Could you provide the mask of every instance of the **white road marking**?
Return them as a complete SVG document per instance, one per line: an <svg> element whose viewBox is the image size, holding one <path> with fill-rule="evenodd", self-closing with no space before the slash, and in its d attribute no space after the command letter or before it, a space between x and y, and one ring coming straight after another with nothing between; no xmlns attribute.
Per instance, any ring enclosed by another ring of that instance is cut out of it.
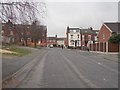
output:
<svg viewBox="0 0 120 90"><path fill-rule="evenodd" d="M67 62L73 69L77 75L78 75L81 80L83 80L84 83L87 83L85 84L92 88L97 88L99 87L94 84L89 80L82 75L82 74L74 64L67 58L61 53L60 53Z"/></svg>
<svg viewBox="0 0 120 90"><path fill-rule="evenodd" d="M102 65L100 64L102 63L98 62L99 65Z"/></svg>
<svg viewBox="0 0 120 90"><path fill-rule="evenodd" d="M103 80L105 81L107 79L104 78Z"/></svg>
<svg viewBox="0 0 120 90"><path fill-rule="evenodd" d="M98 64L107 69L113 72L119 73L120 73L120 72L118 72L118 70L113 69L110 67L100 63L99 61Z"/></svg>

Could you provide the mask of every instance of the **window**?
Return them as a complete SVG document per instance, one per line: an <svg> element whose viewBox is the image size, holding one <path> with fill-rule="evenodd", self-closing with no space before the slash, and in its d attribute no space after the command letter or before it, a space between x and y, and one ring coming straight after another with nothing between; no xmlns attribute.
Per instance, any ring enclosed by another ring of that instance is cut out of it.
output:
<svg viewBox="0 0 120 90"><path fill-rule="evenodd" d="M79 39L78 41L78 47L79 45Z"/></svg>
<svg viewBox="0 0 120 90"><path fill-rule="evenodd" d="M95 41L99 40L98 39L96 35L95 37Z"/></svg>
<svg viewBox="0 0 120 90"><path fill-rule="evenodd" d="M27 32L27 35L29 35L29 32Z"/></svg>
<svg viewBox="0 0 120 90"><path fill-rule="evenodd" d="M84 40L85 36L83 34L82 36L82 40Z"/></svg>
<svg viewBox="0 0 120 90"><path fill-rule="evenodd" d="M79 32L79 30L76 30L76 32Z"/></svg>
<svg viewBox="0 0 120 90"><path fill-rule="evenodd" d="M73 39L73 35L71 35L71 39Z"/></svg>
<svg viewBox="0 0 120 90"><path fill-rule="evenodd" d="M103 39L105 39L105 34L103 34Z"/></svg>
<svg viewBox="0 0 120 90"><path fill-rule="evenodd" d="M73 32L73 30L70 30L70 32Z"/></svg>
<svg viewBox="0 0 120 90"><path fill-rule="evenodd" d="M74 45L74 40L71 40L70 43L72 45Z"/></svg>
<svg viewBox="0 0 120 90"><path fill-rule="evenodd" d="M2 29L1 34L4 34L4 30L3 31Z"/></svg>
<svg viewBox="0 0 120 90"><path fill-rule="evenodd" d="M79 39L79 34L77 35L78 37Z"/></svg>
<svg viewBox="0 0 120 90"><path fill-rule="evenodd" d="M88 40L91 41L91 35L88 35Z"/></svg>
<svg viewBox="0 0 120 90"><path fill-rule="evenodd" d="M22 32L21 34L23 35L25 33Z"/></svg>
<svg viewBox="0 0 120 90"><path fill-rule="evenodd" d="M76 32L76 30L73 30L73 32Z"/></svg>
<svg viewBox="0 0 120 90"><path fill-rule="evenodd" d="M13 31L10 31L10 35L13 35Z"/></svg>
<svg viewBox="0 0 120 90"><path fill-rule="evenodd" d="M42 33L43 38L44 37L44 33Z"/></svg>

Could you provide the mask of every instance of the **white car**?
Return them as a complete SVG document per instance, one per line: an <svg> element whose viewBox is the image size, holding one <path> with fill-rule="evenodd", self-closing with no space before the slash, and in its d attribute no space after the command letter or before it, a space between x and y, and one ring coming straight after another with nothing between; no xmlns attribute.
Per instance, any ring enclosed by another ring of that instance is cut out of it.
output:
<svg viewBox="0 0 120 90"><path fill-rule="evenodd" d="M53 48L53 45L51 43L50 48Z"/></svg>

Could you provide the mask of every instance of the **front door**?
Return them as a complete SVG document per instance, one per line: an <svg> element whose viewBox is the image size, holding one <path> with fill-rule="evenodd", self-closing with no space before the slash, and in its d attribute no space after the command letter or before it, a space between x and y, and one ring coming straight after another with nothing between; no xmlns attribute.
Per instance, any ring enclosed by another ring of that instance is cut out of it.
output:
<svg viewBox="0 0 120 90"><path fill-rule="evenodd" d="M75 47L77 47L77 40L75 40Z"/></svg>

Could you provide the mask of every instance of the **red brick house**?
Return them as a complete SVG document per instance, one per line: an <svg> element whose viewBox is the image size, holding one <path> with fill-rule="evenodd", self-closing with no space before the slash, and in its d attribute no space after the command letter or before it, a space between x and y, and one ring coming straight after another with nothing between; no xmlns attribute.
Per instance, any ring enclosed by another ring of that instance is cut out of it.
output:
<svg viewBox="0 0 120 90"><path fill-rule="evenodd" d="M60 37L58 38L57 39L57 47L61 47L63 45L65 48L66 44L66 38L64 37Z"/></svg>
<svg viewBox="0 0 120 90"><path fill-rule="evenodd" d="M54 37L47 37L47 46L53 45L55 48L57 45L57 35Z"/></svg>
<svg viewBox="0 0 120 90"><path fill-rule="evenodd" d="M88 44L94 43L98 40L96 39L97 37L98 30L94 30L91 28L87 28L89 29L81 29L81 42L82 40L81 45L82 46L88 47L90 45Z"/></svg>
<svg viewBox="0 0 120 90"><path fill-rule="evenodd" d="M117 33L117 35L119 31L118 30L118 26L120 23L104 23L101 28L98 35L99 39L98 37L99 42L107 42L112 35L112 34Z"/></svg>
<svg viewBox="0 0 120 90"><path fill-rule="evenodd" d="M47 44L47 27L43 25L36 26L37 30L37 33L33 32L35 30L32 30L31 25L16 24L13 24L9 19L7 23L2 23L2 32L1 30L2 36L2 43L5 44L11 44L9 43L13 44L17 44L22 45L26 43L26 41L28 45L31 45L33 42L33 36L38 36L37 38L37 42L40 42L39 45L44 46L48 45Z"/></svg>
<svg viewBox="0 0 120 90"><path fill-rule="evenodd" d="M23 42L26 37L27 41L27 42L30 47L31 45L34 46L34 40L36 37L37 42L37 45L44 47L48 46L47 45L47 27L43 25L40 25L36 26L36 32L32 27L31 29L31 25L16 25L19 26L19 30L16 31L19 32L20 35L19 36L20 40L19 38L20 42ZM26 29L26 30L22 28L20 27L25 27ZM17 28L18 30L18 27Z"/></svg>
<svg viewBox="0 0 120 90"><path fill-rule="evenodd" d="M7 23L2 23L2 32L1 30L2 38L2 43L5 44L15 43L17 39L18 36L17 33L15 29L15 26L9 19Z"/></svg>
<svg viewBox="0 0 120 90"><path fill-rule="evenodd" d="M119 31L120 27L120 22L112 22L108 23L104 23L100 29L98 35L98 43L95 43L97 44L93 46L96 48L95 51L108 52L118 52L119 50L119 45L117 44L111 43L110 44L109 39L113 34L117 34L120 33L120 29Z"/></svg>

